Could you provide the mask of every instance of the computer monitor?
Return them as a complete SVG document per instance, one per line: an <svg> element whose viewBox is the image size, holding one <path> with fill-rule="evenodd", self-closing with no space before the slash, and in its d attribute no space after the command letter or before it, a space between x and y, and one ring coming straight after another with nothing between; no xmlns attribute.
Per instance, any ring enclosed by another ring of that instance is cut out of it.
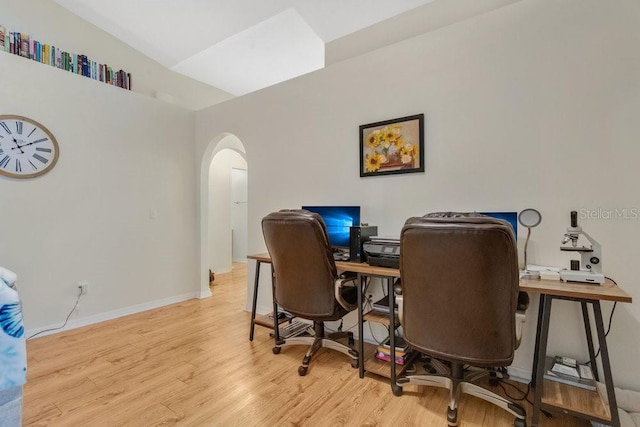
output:
<svg viewBox="0 0 640 427"><path fill-rule="evenodd" d="M360 206L302 206L303 209L319 214L322 218L326 225L331 247L350 248L350 227L360 225Z"/></svg>
<svg viewBox="0 0 640 427"><path fill-rule="evenodd" d="M508 222L511 226L514 232L514 236L516 240L518 235L517 230L517 222L518 224L517 218L518 212L478 212L481 214L498 219L504 220Z"/></svg>

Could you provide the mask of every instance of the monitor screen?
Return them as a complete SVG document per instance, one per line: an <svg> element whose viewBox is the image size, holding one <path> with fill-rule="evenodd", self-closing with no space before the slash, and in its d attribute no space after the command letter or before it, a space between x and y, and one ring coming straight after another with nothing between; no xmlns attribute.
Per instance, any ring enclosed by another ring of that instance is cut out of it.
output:
<svg viewBox="0 0 640 427"><path fill-rule="evenodd" d="M326 225L330 243L334 247L350 248L350 227L360 225L360 206L302 206L303 209L319 214L322 218Z"/></svg>
<svg viewBox="0 0 640 427"><path fill-rule="evenodd" d="M514 232L514 236L517 242L518 233L517 232L517 218L518 212L478 212L481 214L498 219L504 220L508 222L511 226Z"/></svg>

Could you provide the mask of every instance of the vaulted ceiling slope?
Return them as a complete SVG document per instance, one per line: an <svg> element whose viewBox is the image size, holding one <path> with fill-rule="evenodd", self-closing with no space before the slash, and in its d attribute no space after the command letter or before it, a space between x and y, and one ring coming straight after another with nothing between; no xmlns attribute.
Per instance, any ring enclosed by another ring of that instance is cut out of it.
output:
<svg viewBox="0 0 640 427"><path fill-rule="evenodd" d="M428 3L433 0L179 0L53 0L62 6L172 70L236 95L242 95L321 68L325 60L325 44L397 15Z"/></svg>

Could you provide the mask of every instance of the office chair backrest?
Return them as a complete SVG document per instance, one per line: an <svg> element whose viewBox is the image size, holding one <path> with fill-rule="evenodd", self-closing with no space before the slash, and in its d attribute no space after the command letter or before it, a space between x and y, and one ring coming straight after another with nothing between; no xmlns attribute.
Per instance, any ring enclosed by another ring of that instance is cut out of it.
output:
<svg viewBox="0 0 640 427"><path fill-rule="evenodd" d="M400 265L403 295L403 329L406 341L414 348L438 358L480 366L506 366L512 362L515 345L515 315L519 282L516 245L512 229L506 221L479 216L466 217L449 214L444 217L428 218L409 218L401 231L401 252Z"/></svg>
<svg viewBox="0 0 640 427"><path fill-rule="evenodd" d="M279 306L297 316L314 320L334 320L339 317L334 288L337 272L325 224L318 214L302 210L285 210L267 215L261 222L266 245L271 257L275 273L275 298Z"/></svg>

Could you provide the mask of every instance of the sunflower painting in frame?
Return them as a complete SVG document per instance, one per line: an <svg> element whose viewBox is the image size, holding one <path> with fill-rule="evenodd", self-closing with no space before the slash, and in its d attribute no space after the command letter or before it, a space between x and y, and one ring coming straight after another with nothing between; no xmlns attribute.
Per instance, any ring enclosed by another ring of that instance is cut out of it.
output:
<svg viewBox="0 0 640 427"><path fill-rule="evenodd" d="M424 172L424 113L360 126L360 177L417 172Z"/></svg>

